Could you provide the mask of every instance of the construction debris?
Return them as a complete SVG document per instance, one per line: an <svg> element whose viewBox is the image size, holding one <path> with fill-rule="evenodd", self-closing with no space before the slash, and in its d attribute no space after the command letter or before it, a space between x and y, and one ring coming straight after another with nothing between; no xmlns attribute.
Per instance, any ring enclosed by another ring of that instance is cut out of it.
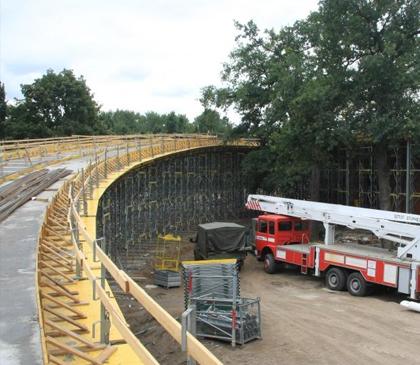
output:
<svg viewBox="0 0 420 365"><path fill-rule="evenodd" d="M8 216L18 208L49 187L60 179L70 174L71 170L61 169L52 170L44 169L39 171L34 172L14 181L5 186L0 188L0 222L7 218Z"/></svg>

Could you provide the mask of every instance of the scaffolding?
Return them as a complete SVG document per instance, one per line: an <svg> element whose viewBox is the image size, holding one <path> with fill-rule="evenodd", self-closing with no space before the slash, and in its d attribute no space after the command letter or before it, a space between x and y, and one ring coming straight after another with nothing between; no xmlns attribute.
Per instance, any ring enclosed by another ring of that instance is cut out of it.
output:
<svg viewBox="0 0 420 365"><path fill-rule="evenodd" d="M170 234L165 235L159 235L157 238L155 256L154 267L155 271L171 271L178 272L179 270L180 257L181 241L181 237Z"/></svg>
<svg viewBox="0 0 420 365"><path fill-rule="evenodd" d="M127 173L111 185L103 195L99 203L97 223L98 236L105 236L110 244L110 255L120 266L129 265L131 259L142 253L155 249L157 236L169 233L180 235L194 231L198 224L210 221L238 219L249 216L249 212L245 210L244 205L248 192L241 170L241 162L250 149L238 146L199 149L161 158L146 162Z"/></svg>
<svg viewBox="0 0 420 365"><path fill-rule="evenodd" d="M372 146L361 146L351 151L339 149L335 160L329 167L322 170L321 193L321 200L325 202L379 209L379 199L377 169ZM420 213L420 159L419 146L407 142L390 147L388 157L390 168L390 185L391 189L390 198L391 210L402 212Z"/></svg>
<svg viewBox="0 0 420 365"><path fill-rule="evenodd" d="M242 345L252 340L261 338L261 321L260 298L240 298L240 282L237 261L232 259L219 260L187 261L182 262L182 273L184 288L184 301L186 310L194 310L196 336L201 337L212 338L231 342L231 346Z"/></svg>

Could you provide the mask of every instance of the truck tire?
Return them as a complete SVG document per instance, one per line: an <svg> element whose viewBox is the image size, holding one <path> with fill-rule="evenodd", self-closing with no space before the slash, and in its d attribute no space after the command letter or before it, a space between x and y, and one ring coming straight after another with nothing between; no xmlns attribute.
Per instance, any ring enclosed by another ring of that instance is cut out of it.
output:
<svg viewBox="0 0 420 365"><path fill-rule="evenodd" d="M272 253L267 253L264 258L264 269L266 273L273 274L277 272L278 270L279 265L276 262Z"/></svg>
<svg viewBox="0 0 420 365"><path fill-rule="evenodd" d="M354 296L362 297L366 295L368 291L368 287L367 283L363 277L359 272L353 272L348 276L347 283L347 289L350 294Z"/></svg>
<svg viewBox="0 0 420 365"><path fill-rule="evenodd" d="M334 267L332 268L331 268L327 271L325 280L326 282L326 287L331 290L336 291L340 291L345 290L347 283L347 277L346 272L342 269Z"/></svg>

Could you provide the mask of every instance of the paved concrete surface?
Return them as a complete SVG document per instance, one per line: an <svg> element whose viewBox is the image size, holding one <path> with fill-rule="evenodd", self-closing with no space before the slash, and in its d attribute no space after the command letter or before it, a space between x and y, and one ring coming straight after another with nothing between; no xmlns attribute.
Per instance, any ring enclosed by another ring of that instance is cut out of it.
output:
<svg viewBox="0 0 420 365"><path fill-rule="evenodd" d="M45 210L47 203L32 201L20 208L0 225L0 290L1 294L0 307L0 364L42 364L42 360L36 299L35 275L36 261L36 245L39 227L42 223Z"/></svg>
<svg viewBox="0 0 420 365"><path fill-rule="evenodd" d="M36 252L38 235L48 203L43 201L32 200L28 202L14 212L0 224L0 365L32 365L42 364L42 355L36 298ZM49 169L66 168L76 172L89 163L90 156L82 158L68 160L50 167ZM50 199L68 177L50 186L49 191L45 191L37 196L43 199ZM109 157L116 155L117 150L107 152ZM24 169L23 163L20 167Z"/></svg>
<svg viewBox="0 0 420 365"><path fill-rule="evenodd" d="M38 318L38 312L36 300L36 252L38 235L48 203L46 202L33 200L19 208L0 224L0 356L0 365L13 365L42 364L42 356ZM88 160L84 158L70 161L54 166L53 168L66 168L76 171L86 165ZM44 199L50 199L55 193L65 180L60 180L48 188L51 190L42 192L38 197Z"/></svg>

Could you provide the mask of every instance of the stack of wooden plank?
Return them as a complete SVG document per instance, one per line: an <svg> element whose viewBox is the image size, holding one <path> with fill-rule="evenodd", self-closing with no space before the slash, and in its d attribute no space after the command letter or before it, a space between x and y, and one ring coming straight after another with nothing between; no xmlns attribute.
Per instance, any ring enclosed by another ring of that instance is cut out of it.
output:
<svg viewBox="0 0 420 365"><path fill-rule="evenodd" d="M7 185L0 188L0 222L7 218L11 213L31 199L39 194L60 179L70 174L71 170L61 169L50 170L46 169L40 170L29 174L12 182Z"/></svg>

